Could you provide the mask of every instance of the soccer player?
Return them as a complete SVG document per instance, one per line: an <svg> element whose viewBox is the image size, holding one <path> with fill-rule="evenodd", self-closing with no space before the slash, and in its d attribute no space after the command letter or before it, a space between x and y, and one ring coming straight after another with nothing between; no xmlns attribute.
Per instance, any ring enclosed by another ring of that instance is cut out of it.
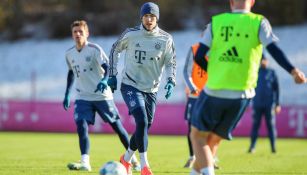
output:
<svg viewBox="0 0 307 175"><path fill-rule="evenodd" d="M159 28L157 23L159 19L159 7L155 4L151 2L147 2L141 7L140 16L142 23L141 25L134 28L128 28L113 45L110 55L110 75L109 84L113 91L117 89L117 80L116 76L118 73L117 68L120 52L125 51L124 61L125 63L122 73L121 93L125 102L129 109L129 113L133 115L136 125L136 129L131 138L129 148L123 156L121 156L120 161L127 169L127 174L131 175L131 158L137 149L140 155L141 169L141 175L153 175L147 158L148 136L148 131L153 122L155 112L157 93L164 68L166 72L167 85L165 86L166 92L165 98L168 99L171 95L175 85L175 75L176 65L174 45L172 36Z"/></svg>
<svg viewBox="0 0 307 175"><path fill-rule="evenodd" d="M208 75L208 80L206 86L200 95L195 104L191 122L192 123L191 136L192 143L196 158L196 166L191 170L191 175L215 175L212 149L217 149L220 142L223 139L232 140L231 132L233 131L248 105L250 100L255 94L255 90L262 51L263 47L266 48L279 65L292 75L296 83L300 84L306 82L305 74L291 64L283 53L276 44L276 38L273 33L271 26L267 19L261 15L253 13L250 11L256 0L230 0L230 5L233 13L225 13L217 15L212 18L212 23L208 25L202 42L195 57L195 61L203 68L207 65L203 58L209 50Z"/></svg>
<svg viewBox="0 0 307 175"><path fill-rule="evenodd" d="M185 120L187 120L188 124L188 132L187 137L189 149L189 153L190 157L189 158L184 166L186 168L190 168L192 167L195 160L195 156L192 147L191 138L190 140L191 125L191 121L190 121L192 113L192 110L196 100L198 97L200 92L203 88L204 87L208 77L206 70L204 70L199 66L195 63L193 59L199 47L199 43L192 45L188 52L185 63L183 73L184 79L186 84L186 88L187 100L185 111ZM203 58L207 60L207 56Z"/></svg>
<svg viewBox="0 0 307 175"><path fill-rule="evenodd" d="M104 121L109 123L113 129L118 135L122 143L127 150L129 143L128 132L124 128L120 120L118 112L113 100L113 96L111 90L107 84L109 72L109 61L101 47L96 44L88 42L89 30L86 21L80 20L82 21L74 21L71 25L72 37L75 43L75 45L66 51L66 61L69 69L67 79L67 85L63 105L64 109L67 110L70 106L70 93L75 79L76 98L74 110L74 119L77 126L77 130L79 138L79 143L81 154L81 162L75 163L70 163L66 166L71 170L91 171L89 152L90 146L88 132L88 126L95 123L95 113L98 112L98 113Z"/></svg>
<svg viewBox="0 0 307 175"><path fill-rule="evenodd" d="M254 153L255 149L256 142L258 137L258 131L260 127L262 117L264 114L266 123L268 134L271 146L271 152L276 154L276 149L275 142L277 134L276 125L276 121L275 114L277 114L281 111L281 107L279 104L279 86L277 76L274 70L268 67L269 62L267 58L263 56L261 62L261 66L259 70L256 90L256 94L252 101L253 111L253 126L251 132L251 144L248 151L250 153Z"/></svg>

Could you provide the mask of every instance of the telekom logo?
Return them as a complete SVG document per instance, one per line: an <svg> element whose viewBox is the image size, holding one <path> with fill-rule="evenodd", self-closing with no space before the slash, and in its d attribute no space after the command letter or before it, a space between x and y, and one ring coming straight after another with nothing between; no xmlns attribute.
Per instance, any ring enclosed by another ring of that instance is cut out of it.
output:
<svg viewBox="0 0 307 175"><path fill-rule="evenodd" d="M295 129L295 135L301 137L302 137L306 136L305 131L306 128L307 130L307 120L305 120L305 114L307 114L307 110L303 109L302 109L293 108L289 110L289 127Z"/></svg>

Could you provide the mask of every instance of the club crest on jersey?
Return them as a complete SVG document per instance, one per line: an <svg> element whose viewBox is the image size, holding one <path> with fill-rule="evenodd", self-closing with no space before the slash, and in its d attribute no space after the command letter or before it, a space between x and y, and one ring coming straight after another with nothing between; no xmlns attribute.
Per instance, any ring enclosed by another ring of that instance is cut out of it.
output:
<svg viewBox="0 0 307 175"><path fill-rule="evenodd" d="M160 50L161 48L161 43L155 43L155 48L156 50Z"/></svg>
<svg viewBox="0 0 307 175"><path fill-rule="evenodd" d="M89 55L87 58L86 56L86 61L89 62L91 61L91 57Z"/></svg>
<svg viewBox="0 0 307 175"><path fill-rule="evenodd" d="M130 98L131 97L133 93L132 91L128 91L127 94Z"/></svg>
<svg viewBox="0 0 307 175"><path fill-rule="evenodd" d="M132 107L133 107L137 104L136 103L134 100L130 100L132 101L129 101L129 105Z"/></svg>

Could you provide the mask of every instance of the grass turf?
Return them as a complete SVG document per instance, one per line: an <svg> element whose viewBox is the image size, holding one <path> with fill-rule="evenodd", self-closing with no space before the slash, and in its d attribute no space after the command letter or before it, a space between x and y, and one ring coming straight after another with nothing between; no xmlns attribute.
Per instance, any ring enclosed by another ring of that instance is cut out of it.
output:
<svg viewBox="0 0 307 175"><path fill-rule="evenodd" d="M78 139L76 134L44 133L0 132L0 175L40 175L44 174L49 175L69 175L98 174L99 168L106 162L110 160L118 160L120 155L124 153L124 149L116 135L90 134L91 150L91 163L93 171L89 173L83 172L70 171L66 168L66 164L72 161L76 161L80 158L79 153ZM271 154L268 140L262 137L258 141L255 154L247 154L247 150L249 145L249 138L236 138L232 141L223 141L218 152L219 162L221 169L216 171L216 175L247 175L251 174L256 175L300 175L307 174L307 141L303 139L277 139L277 154ZM182 136L154 136L150 135L148 158L155 175L188 175L191 170L182 168L185 162L188 158L188 151L186 138ZM134 174L140 174L135 172Z"/></svg>

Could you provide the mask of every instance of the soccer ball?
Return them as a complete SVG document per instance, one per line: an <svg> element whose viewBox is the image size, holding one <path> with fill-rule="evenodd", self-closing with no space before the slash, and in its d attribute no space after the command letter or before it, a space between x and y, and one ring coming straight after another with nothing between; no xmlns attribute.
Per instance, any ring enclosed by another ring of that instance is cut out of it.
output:
<svg viewBox="0 0 307 175"><path fill-rule="evenodd" d="M101 167L101 168L99 172L100 174L101 175L127 175L127 172L124 166L120 163L116 161L110 161L106 163Z"/></svg>

